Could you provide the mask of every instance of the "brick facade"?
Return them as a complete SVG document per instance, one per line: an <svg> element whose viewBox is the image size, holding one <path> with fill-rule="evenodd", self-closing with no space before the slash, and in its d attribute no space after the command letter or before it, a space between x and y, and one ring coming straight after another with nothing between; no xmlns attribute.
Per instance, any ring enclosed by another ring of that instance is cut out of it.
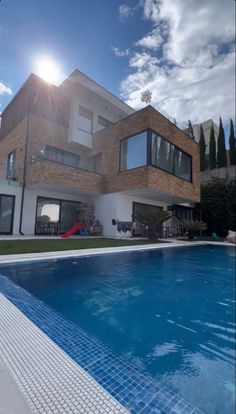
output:
<svg viewBox="0 0 236 414"><path fill-rule="evenodd" d="M94 153L102 152L103 156L102 167L102 173L105 177L104 190L107 193L118 192L141 188L147 188L176 196L180 196L193 202L200 202L200 182L199 159L199 148L198 144L187 136L178 128L153 108L147 107L142 110L131 115L119 121L115 124L106 129L95 134L93 140L93 149ZM165 138L192 157L192 182L188 182L169 173L152 166L147 166L121 172L119 171L120 145L120 141L124 138L137 134L149 128Z"/></svg>

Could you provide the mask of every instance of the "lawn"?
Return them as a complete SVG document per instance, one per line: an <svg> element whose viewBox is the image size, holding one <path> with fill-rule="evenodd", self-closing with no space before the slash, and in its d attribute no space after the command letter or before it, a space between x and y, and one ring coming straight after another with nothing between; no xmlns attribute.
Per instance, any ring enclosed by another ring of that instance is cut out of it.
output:
<svg viewBox="0 0 236 414"><path fill-rule="evenodd" d="M42 252L61 251L94 248L113 247L150 244L151 242L147 240L129 240L98 238L93 239L70 239L66 240L60 239L46 239L16 240L4 240L0 241L0 255L14 254L27 253L37 253Z"/></svg>

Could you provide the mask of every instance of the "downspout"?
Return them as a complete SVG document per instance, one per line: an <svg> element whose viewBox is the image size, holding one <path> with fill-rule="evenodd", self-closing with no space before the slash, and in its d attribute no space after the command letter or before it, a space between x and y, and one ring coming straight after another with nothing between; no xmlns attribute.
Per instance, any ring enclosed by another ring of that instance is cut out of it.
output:
<svg viewBox="0 0 236 414"><path fill-rule="evenodd" d="M19 231L20 236L25 234L22 231L22 223L24 206L25 192L26 171L27 167L28 144L29 136L29 128L30 108L30 96L29 94L28 101L27 117L26 132L25 144L24 163L23 169L22 186L21 201L20 212Z"/></svg>

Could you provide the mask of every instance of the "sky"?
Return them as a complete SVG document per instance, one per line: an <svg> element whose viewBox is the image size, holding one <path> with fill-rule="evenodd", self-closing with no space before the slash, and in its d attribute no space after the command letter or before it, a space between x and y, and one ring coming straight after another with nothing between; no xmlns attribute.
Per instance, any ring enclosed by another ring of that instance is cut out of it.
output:
<svg viewBox="0 0 236 414"><path fill-rule="evenodd" d="M228 134L228 118L235 118L235 52L235 0L89 0L0 0L0 111L1 113L17 91L32 72L38 73L41 56L48 56L60 67L60 76L55 83L62 81L77 68L135 108L138 109L145 105L141 100L141 92L149 89L152 93L151 104L170 119L175 118L179 126L184 127L189 119L194 123L199 123L211 118L218 124L221 115Z"/></svg>

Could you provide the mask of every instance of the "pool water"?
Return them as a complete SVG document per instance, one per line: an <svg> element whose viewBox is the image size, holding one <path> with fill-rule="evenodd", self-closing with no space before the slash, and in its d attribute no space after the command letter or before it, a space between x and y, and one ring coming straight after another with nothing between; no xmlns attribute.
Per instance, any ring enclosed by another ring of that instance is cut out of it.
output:
<svg viewBox="0 0 236 414"><path fill-rule="evenodd" d="M230 414L234 412L235 396L234 384L235 364L235 250L231 247L210 245L184 248L167 248L154 251L109 254L73 259L69 259L5 266L1 266L0 273L8 277L88 332L95 336L108 346L130 360L140 369L148 371L152 376L165 383L207 414Z"/></svg>

